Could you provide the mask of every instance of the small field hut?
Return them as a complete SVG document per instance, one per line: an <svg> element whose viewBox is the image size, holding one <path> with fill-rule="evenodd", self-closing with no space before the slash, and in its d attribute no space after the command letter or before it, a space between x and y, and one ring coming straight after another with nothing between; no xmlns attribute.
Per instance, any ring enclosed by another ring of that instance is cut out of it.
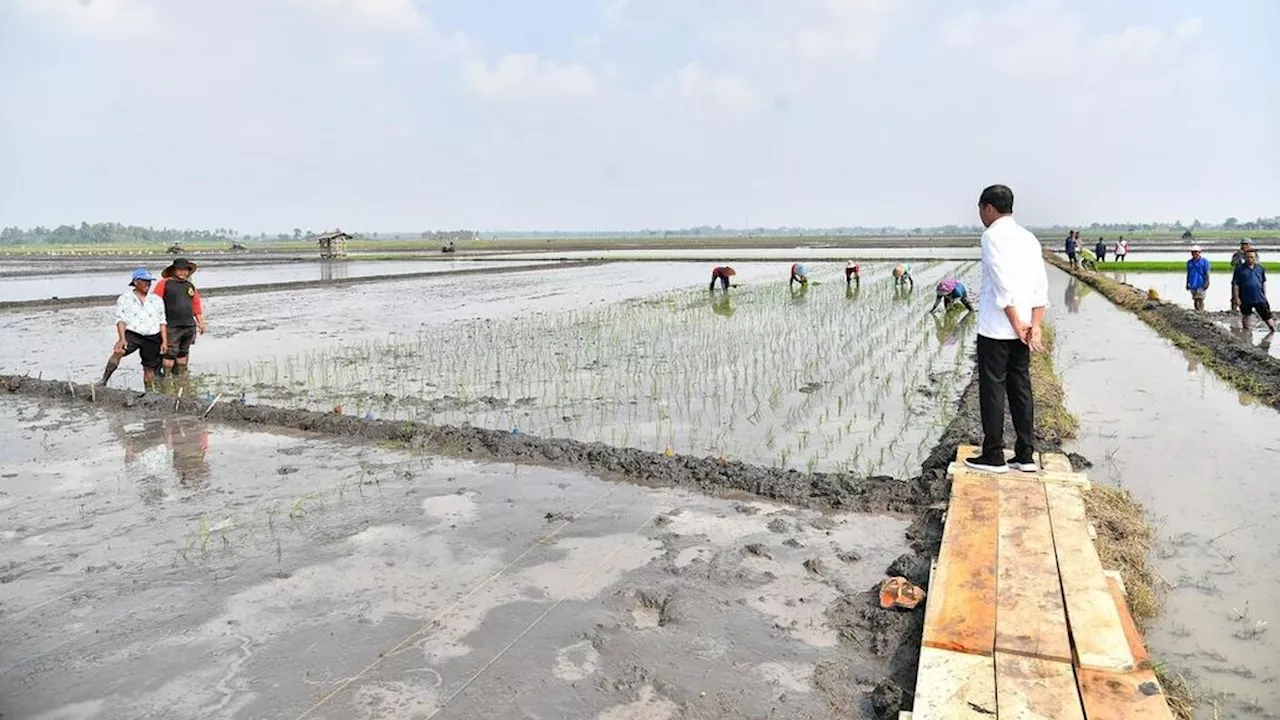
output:
<svg viewBox="0 0 1280 720"><path fill-rule="evenodd" d="M355 236L340 230L336 230L316 236L317 242L320 249L320 255L322 259L345 258L347 253L347 242Z"/></svg>

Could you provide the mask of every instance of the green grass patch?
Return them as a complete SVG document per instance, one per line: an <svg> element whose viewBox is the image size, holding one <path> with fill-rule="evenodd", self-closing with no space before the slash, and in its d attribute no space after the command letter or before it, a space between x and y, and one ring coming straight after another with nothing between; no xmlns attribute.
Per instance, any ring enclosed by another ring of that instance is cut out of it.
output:
<svg viewBox="0 0 1280 720"><path fill-rule="evenodd" d="M1078 429L1078 419L1065 407L1065 394L1061 380L1053 365L1053 350L1056 339L1054 328L1046 323L1042 328L1042 337L1046 351L1032 354L1030 369L1035 406L1036 433L1038 437L1055 439L1060 441L1074 438Z"/></svg>
<svg viewBox="0 0 1280 720"><path fill-rule="evenodd" d="M1186 272L1186 261L1127 261L1125 262L1108 262L1098 263L1098 271L1147 272ZM1231 273L1231 268L1228 261L1210 261L1211 272ZM1261 264L1268 272L1280 272L1280 262L1262 262Z"/></svg>

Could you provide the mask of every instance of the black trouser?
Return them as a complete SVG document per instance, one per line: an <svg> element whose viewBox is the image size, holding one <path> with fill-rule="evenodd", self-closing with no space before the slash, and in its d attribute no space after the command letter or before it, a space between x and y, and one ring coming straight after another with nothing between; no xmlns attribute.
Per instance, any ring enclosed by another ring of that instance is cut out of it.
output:
<svg viewBox="0 0 1280 720"><path fill-rule="evenodd" d="M1034 415L1033 397L1030 375L1030 349L1022 340L998 340L979 335L977 341L977 361L979 373L980 408L984 435L983 456L990 459L1003 458L1005 401L1006 396L1016 435L1015 457L1020 460L1032 460L1034 453L1034 441L1033 437Z"/></svg>

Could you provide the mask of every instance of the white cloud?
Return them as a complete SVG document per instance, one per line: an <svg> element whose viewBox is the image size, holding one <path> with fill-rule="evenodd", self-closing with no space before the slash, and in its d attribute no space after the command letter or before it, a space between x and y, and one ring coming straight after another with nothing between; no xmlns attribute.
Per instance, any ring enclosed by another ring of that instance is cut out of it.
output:
<svg viewBox="0 0 1280 720"><path fill-rule="evenodd" d="M754 87L743 77L729 73L707 73L695 62L690 62L676 72L670 84L681 98L717 111L745 112L757 109L761 104L761 97Z"/></svg>
<svg viewBox="0 0 1280 720"><path fill-rule="evenodd" d="M1175 38L1182 40L1186 40L1199 37L1203 29L1203 22L1198 18L1192 18L1181 21L1176 27L1174 31Z"/></svg>
<svg viewBox="0 0 1280 720"><path fill-rule="evenodd" d="M476 57L465 62L465 78L471 90L485 97L496 100L523 100L549 96L580 97L591 95L598 90L599 79L591 69L577 62L560 63L542 58L533 54L510 54L500 58L495 65Z"/></svg>
<svg viewBox="0 0 1280 720"><path fill-rule="evenodd" d="M820 19L812 25L801 28L793 33L788 42L791 48L806 57L821 57L837 55L870 55L878 51L882 38L887 31L889 17L897 2L893 0L818 0Z"/></svg>
<svg viewBox="0 0 1280 720"><path fill-rule="evenodd" d="M1095 43L1098 51L1103 57L1114 58L1119 56L1144 59L1156 55L1165 45L1165 35L1160 29L1146 26L1131 26L1118 33L1105 35Z"/></svg>
<svg viewBox="0 0 1280 720"><path fill-rule="evenodd" d="M32 14L42 14L63 23L75 31L97 36L134 36L160 34L164 28L160 17L152 3L145 0L16 0L16 7Z"/></svg>
<svg viewBox="0 0 1280 720"><path fill-rule="evenodd" d="M330 13L340 22L355 20L383 29L392 30L413 31L422 29L428 26L427 19L418 9L412 0L293 0L297 5L314 11Z"/></svg>

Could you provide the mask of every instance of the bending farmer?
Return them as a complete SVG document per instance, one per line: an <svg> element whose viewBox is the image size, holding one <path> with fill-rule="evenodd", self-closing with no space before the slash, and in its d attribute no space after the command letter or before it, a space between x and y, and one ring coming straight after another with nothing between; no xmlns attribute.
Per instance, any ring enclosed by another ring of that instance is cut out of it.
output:
<svg viewBox="0 0 1280 720"><path fill-rule="evenodd" d="M851 259L845 266L846 285L850 285L852 282L860 284L860 265Z"/></svg>
<svg viewBox="0 0 1280 720"><path fill-rule="evenodd" d="M135 352L140 353L145 389L153 389L156 373L160 369L162 348L165 344L167 333L164 303L158 296L149 292L154 278L144 267L134 270L129 284L131 289L118 297L116 304L116 323L117 339L99 385L105 386L123 358Z"/></svg>
<svg viewBox="0 0 1280 720"><path fill-rule="evenodd" d="M959 302L970 312L975 311L967 295L967 290L964 284L953 278L941 280L936 287L936 299L929 312L934 313L940 303L944 305L944 310L949 310L954 302Z"/></svg>
<svg viewBox="0 0 1280 720"><path fill-rule="evenodd" d="M909 265L896 265L893 270L894 286L907 285L914 287L914 281L911 274Z"/></svg>
<svg viewBox="0 0 1280 720"><path fill-rule="evenodd" d="M710 288L708 289L713 291L718 280L723 290L727 292L730 286L730 277L736 275L736 271L732 267L726 266L718 266L712 269Z"/></svg>
<svg viewBox="0 0 1280 720"><path fill-rule="evenodd" d="M190 346L195 342L197 333L201 334L205 332L201 301L198 291L189 279L196 270L198 265L180 257L162 272L162 278L155 286L155 294L163 300L168 328L167 341L162 348L165 376L181 377L187 371Z"/></svg>
<svg viewBox="0 0 1280 720"><path fill-rule="evenodd" d="M806 287L808 282L807 273L807 268L802 263L796 263L791 266L789 284L791 288L795 283L799 282L802 287Z"/></svg>

